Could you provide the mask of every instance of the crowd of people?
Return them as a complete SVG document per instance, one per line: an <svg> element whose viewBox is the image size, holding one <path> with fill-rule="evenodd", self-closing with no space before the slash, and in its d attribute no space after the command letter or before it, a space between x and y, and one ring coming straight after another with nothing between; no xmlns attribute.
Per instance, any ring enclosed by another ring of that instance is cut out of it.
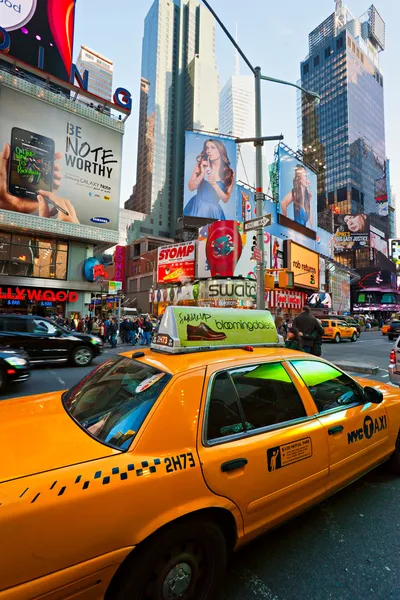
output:
<svg viewBox="0 0 400 600"><path fill-rule="evenodd" d="M98 336L105 343L110 343L111 347L116 348L117 344L118 328L118 323L116 317L108 317L104 319L88 316L83 318L76 315L70 319L66 319L61 316L55 319L57 324L67 328L71 331L75 331L81 333L88 333ZM158 329L159 321L155 322L148 317L144 316L139 318L131 318L125 317L120 321L119 333L121 342L125 344L140 345L150 345L151 341L152 335Z"/></svg>
<svg viewBox="0 0 400 600"><path fill-rule="evenodd" d="M312 315L311 310L309 306L305 306L302 313L292 320L288 319L284 320L282 316L275 317L275 323L278 334L282 336L285 342L285 346L290 349L303 351L317 356L321 356L322 348L322 336L324 331L320 321Z"/></svg>

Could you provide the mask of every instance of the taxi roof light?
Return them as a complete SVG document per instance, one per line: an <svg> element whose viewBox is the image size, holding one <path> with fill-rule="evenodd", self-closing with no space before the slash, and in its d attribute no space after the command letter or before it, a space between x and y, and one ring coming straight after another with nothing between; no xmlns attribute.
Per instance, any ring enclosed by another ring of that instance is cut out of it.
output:
<svg viewBox="0 0 400 600"><path fill-rule="evenodd" d="M252 352L254 347L280 347L284 345L281 338L277 333L274 321L269 311L194 307L171 306L166 309L159 327L159 331L154 337L151 346L152 351L176 354L232 348L241 348Z"/></svg>

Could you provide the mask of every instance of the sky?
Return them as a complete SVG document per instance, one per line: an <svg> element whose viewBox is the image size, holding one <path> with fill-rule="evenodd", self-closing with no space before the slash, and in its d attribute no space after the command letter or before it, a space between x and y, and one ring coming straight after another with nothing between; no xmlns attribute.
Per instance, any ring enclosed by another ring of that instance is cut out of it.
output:
<svg viewBox="0 0 400 600"><path fill-rule="evenodd" d="M297 83L300 76L300 62L308 53L308 34L335 10L335 0L286 0L282 2L268 2L264 0L209 0L210 4L233 35L237 27L238 42L252 64L261 67L263 74ZM107 0L77 0L75 28L74 59L82 43L114 60L114 88L121 86L131 90L133 103L132 112L126 123L122 168L121 205L130 196L136 177L137 136L141 66L141 51L144 19L154 0L121 0L114 2ZM397 227L400 234L400 120L399 112L400 84L399 66L400 58L400 43L396 42L400 21L400 2L396 0L376 0L376 7L386 23L386 49L380 56L385 92L386 152L391 161L391 176L392 188L398 199ZM297 149L297 128L296 89L262 81L262 105L263 135L283 134L285 143L292 148ZM216 50L221 88L234 71L234 48L217 25ZM347 5L354 16L359 17L369 8L371 0L348 0ZM269 163L273 158L273 145L264 146L264 152ZM249 73L248 67L241 61L240 68L241 74Z"/></svg>

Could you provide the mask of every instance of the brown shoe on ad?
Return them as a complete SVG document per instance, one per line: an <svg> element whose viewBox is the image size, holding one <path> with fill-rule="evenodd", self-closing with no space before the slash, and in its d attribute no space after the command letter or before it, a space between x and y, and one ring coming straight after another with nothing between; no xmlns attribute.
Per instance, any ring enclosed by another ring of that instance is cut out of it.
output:
<svg viewBox="0 0 400 600"><path fill-rule="evenodd" d="M226 339L226 335L222 332L216 332L206 325L205 323L201 322L199 326L195 326L187 325L187 341L215 341L222 340Z"/></svg>

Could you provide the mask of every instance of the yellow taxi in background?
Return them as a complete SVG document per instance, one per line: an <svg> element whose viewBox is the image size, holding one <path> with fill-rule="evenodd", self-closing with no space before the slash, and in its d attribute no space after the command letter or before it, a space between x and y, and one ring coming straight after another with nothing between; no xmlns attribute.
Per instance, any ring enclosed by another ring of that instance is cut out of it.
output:
<svg viewBox="0 0 400 600"><path fill-rule="evenodd" d="M64 599L85 600L211 600L217 591L229 552L308 508L390 458L394 470L400 473L400 392L382 383L355 380L325 360L281 347L271 315L267 312L168 306L151 349L121 355L106 361L70 390L4 401L0 405L2 428L0 474L0 600Z"/></svg>
<svg viewBox="0 0 400 600"><path fill-rule="evenodd" d="M382 335L387 335L389 331L390 327L390 322L386 322L381 328Z"/></svg>
<svg viewBox="0 0 400 600"><path fill-rule="evenodd" d="M356 327L350 325L343 320L337 319L327 319L323 318L325 319L321 319L321 323L324 330L322 337L323 341L332 341L338 343L344 339L348 339L352 342L356 342L358 338L357 330Z"/></svg>

